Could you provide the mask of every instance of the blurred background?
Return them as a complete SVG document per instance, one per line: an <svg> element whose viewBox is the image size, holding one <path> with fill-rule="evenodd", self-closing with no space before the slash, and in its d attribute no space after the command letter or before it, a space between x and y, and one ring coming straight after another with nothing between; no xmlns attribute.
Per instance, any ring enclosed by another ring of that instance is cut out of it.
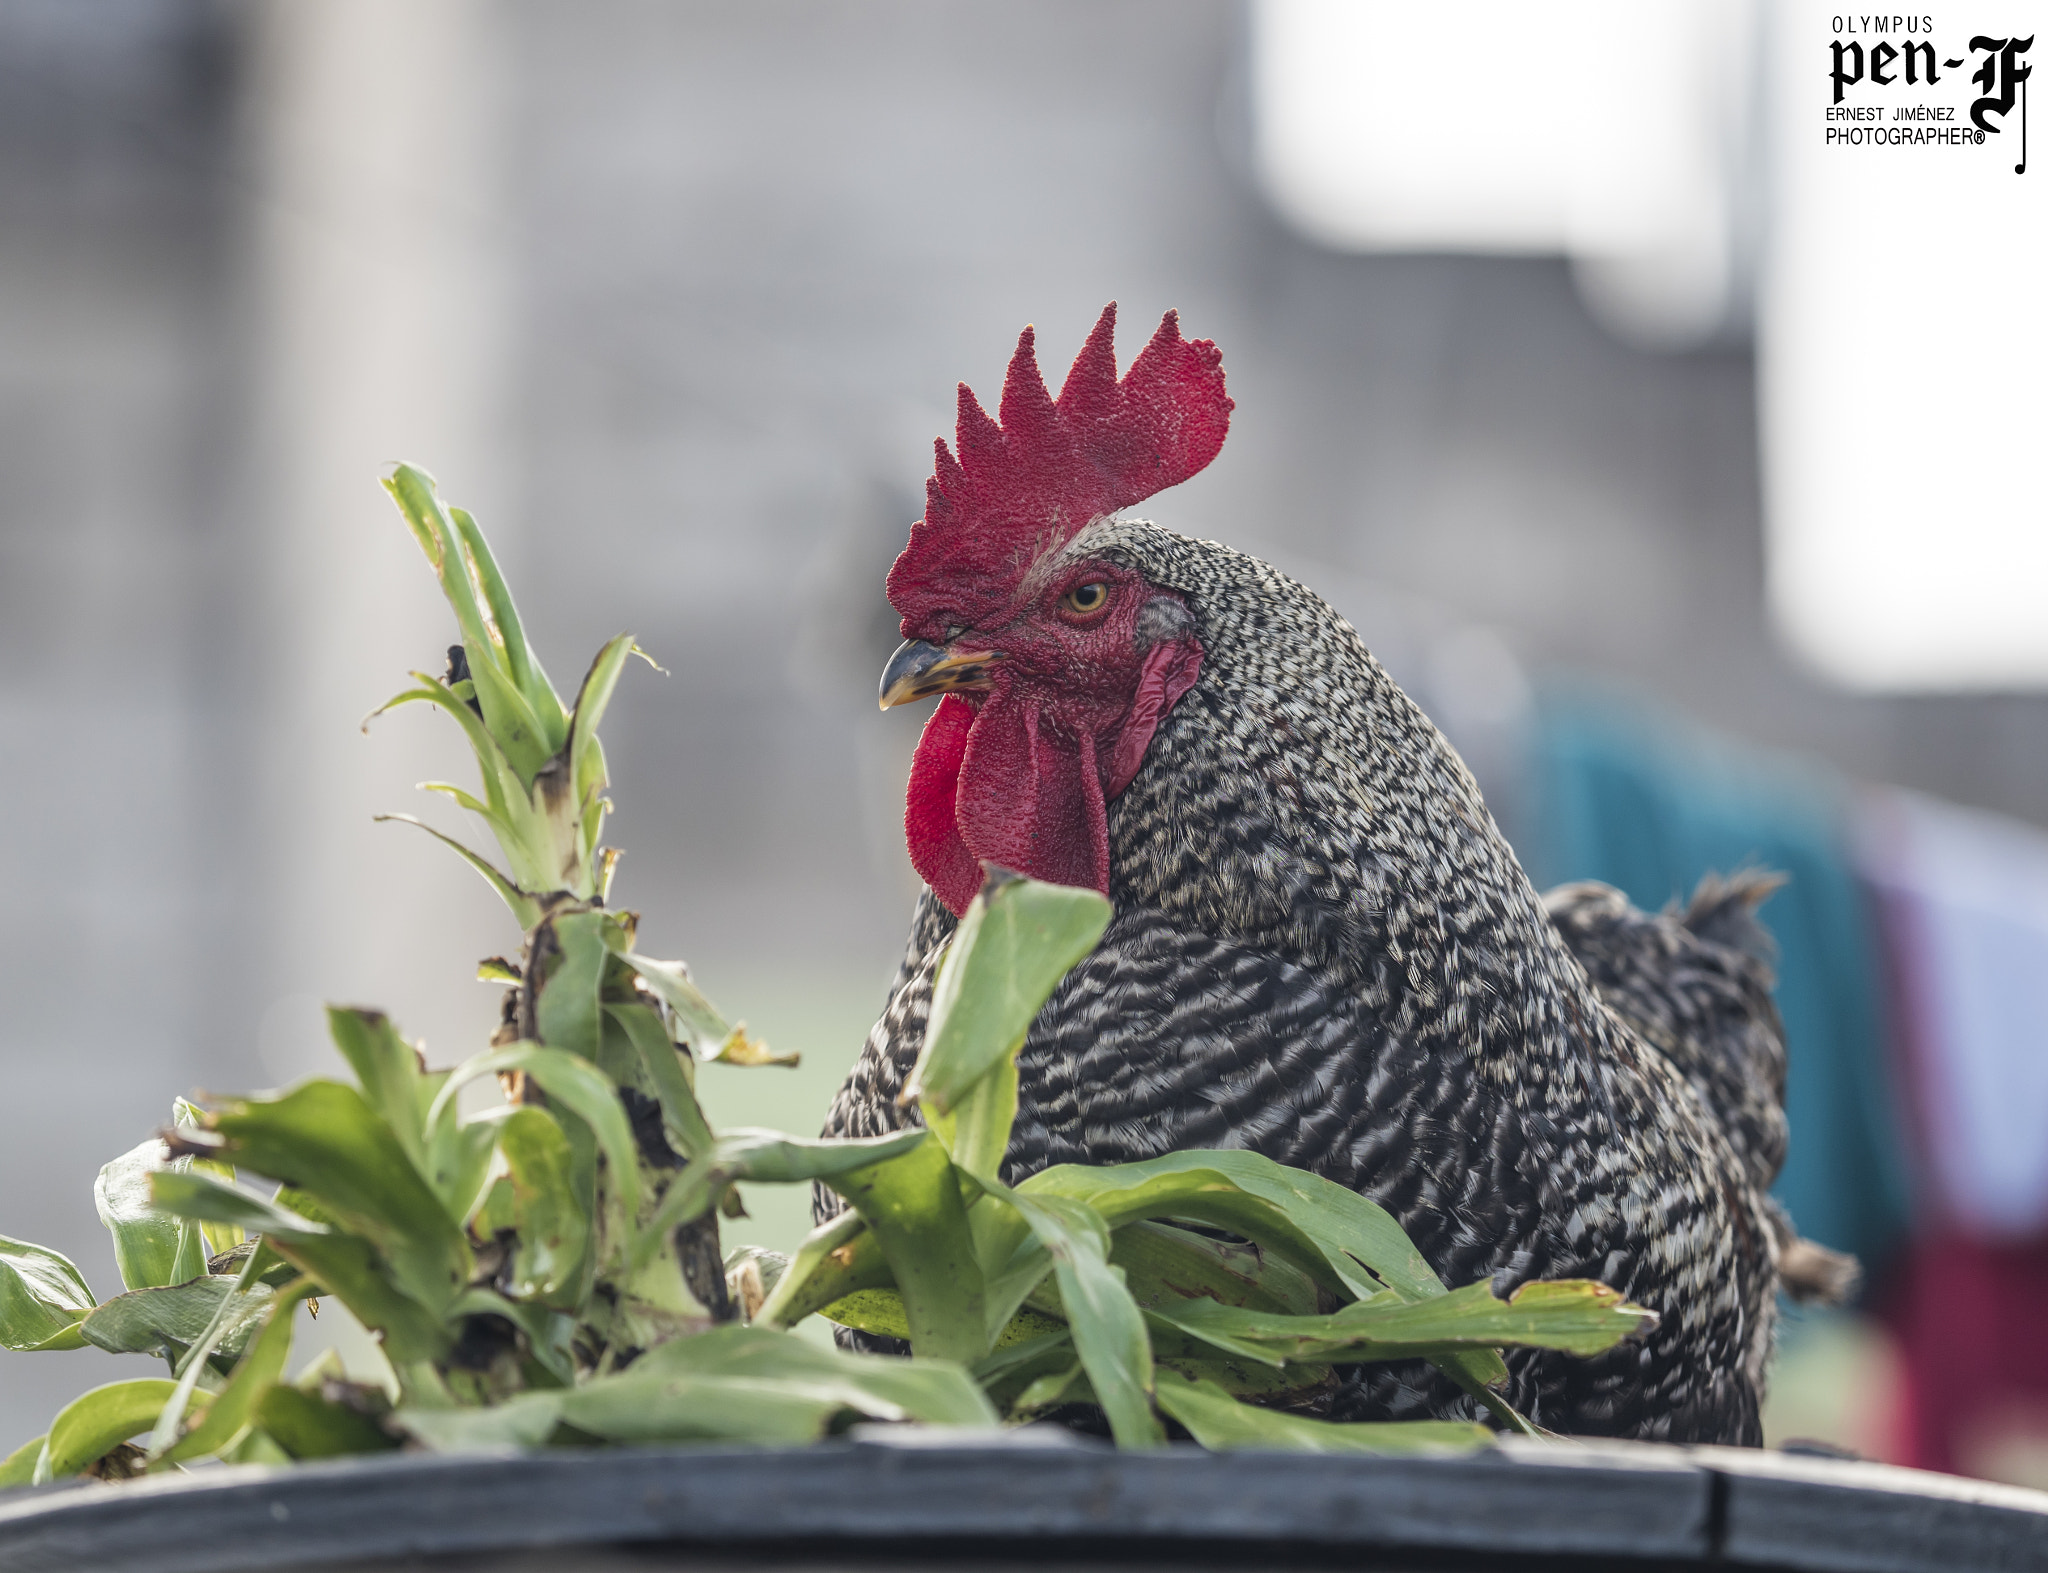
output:
<svg viewBox="0 0 2048 1573"><path fill-rule="evenodd" d="M1808 1234L1864 1257L1868 1287L1854 1311L1789 1319L1769 1427L1881 1457L2048 1485L2048 751L2048 513L2037 472L2048 332L2030 276L2048 255L2040 174L2013 175L2013 135L1976 148L1829 147L1822 136L1844 38L1823 6L1714 0L1437 7L1310 0L863 0L856 4L430 0L0 0L0 870L0 1054L12 1117L0 1157L0 1230L68 1252L103 1296L118 1284L89 1193L97 1166L164 1123L174 1093L270 1086L332 1069L320 1001L381 1004L442 1063L482 1044L499 991L465 980L519 936L481 882L382 810L465 828L413 785L467 769L455 732L407 710L357 728L414 666L440 670L451 619L376 481L399 458L425 465L491 534L559 687L623 627L668 668L629 672L608 723L623 901L654 954L686 956L709 993L803 1066L704 1072L714 1119L812 1130L883 1001L916 888L901 845L900 795L922 714L876 713L873 683L897 635L881 591L963 377L990 397L1025 321L1056 370L1109 299L1122 303L1126 359L1164 308L1222 346L1238 413L1222 457L1147 516L1266 555L1325 594L1461 747L1538 882L1597 876L1656 907L1714 868L1761 862L1794 876L1765 911L1782 946L1795 1144L1782 1191ZM0 1445L31 1435L86 1379L81 1356L0 1358ZM805 1227L803 1198L757 1190L729 1236L787 1247ZM1844 103L1968 102L1977 90L1955 69L1913 90L1850 83ZM2031 33L2040 5L1984 3L1946 33Z"/></svg>

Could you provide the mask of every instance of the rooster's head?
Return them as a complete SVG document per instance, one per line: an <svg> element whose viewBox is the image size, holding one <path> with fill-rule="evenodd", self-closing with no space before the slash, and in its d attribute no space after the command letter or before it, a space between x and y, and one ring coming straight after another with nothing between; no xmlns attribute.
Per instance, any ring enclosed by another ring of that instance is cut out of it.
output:
<svg viewBox="0 0 2048 1573"><path fill-rule="evenodd" d="M1183 339L1172 311L1121 380L1115 371L1114 304L1105 309L1054 399L1038 371L1031 327L1022 332L993 421L964 384L958 388L957 460L940 439L925 512L886 582L905 639L881 679L881 706L942 694L919 744L909 783L906 827L912 863L949 909L961 914L980 886L983 859L1047 881L1108 890L1107 804L1134 779L1159 722L1197 680L1203 654L1183 596L1087 549L1087 526L1198 472L1218 453L1232 409L1215 345Z"/></svg>

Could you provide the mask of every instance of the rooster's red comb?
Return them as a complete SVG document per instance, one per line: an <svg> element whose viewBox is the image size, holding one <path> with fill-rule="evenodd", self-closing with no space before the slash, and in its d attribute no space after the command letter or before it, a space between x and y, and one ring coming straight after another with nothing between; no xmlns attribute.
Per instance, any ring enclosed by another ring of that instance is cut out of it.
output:
<svg viewBox="0 0 2048 1573"><path fill-rule="evenodd" d="M887 592L910 634L912 623L941 610L967 621L1002 602L1031 561L1063 544L1094 520L1193 476L1211 461L1224 442L1233 405L1225 393L1220 353L1211 341L1182 339L1177 312L1168 310L1153 338L1119 380L1113 346L1116 306L1105 307L1054 400L1036 365L1033 328L1025 327L1008 369L996 423L963 382L958 388L957 460L940 438L924 514L888 577Z"/></svg>

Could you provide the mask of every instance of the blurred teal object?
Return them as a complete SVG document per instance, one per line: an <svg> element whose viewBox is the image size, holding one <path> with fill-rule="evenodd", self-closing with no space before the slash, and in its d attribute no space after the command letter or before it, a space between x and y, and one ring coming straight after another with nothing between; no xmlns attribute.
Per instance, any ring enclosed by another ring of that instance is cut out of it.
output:
<svg viewBox="0 0 2048 1573"><path fill-rule="evenodd" d="M1567 693L1539 701L1532 742L1534 837L1520 852L1539 887L1589 878L1615 886L1646 910L1685 900L1703 873L1760 865L1790 876L1760 914L1781 947L1776 995L1788 1038L1789 1157L1776 1189L1804 1235L1860 1257L1867 1270L1880 1264L1907 1228L1909 1209L1907 1170L1892 1092L1878 938L1873 912L1849 858L1842 786L1824 774L1770 754L1682 727L1635 703Z"/></svg>

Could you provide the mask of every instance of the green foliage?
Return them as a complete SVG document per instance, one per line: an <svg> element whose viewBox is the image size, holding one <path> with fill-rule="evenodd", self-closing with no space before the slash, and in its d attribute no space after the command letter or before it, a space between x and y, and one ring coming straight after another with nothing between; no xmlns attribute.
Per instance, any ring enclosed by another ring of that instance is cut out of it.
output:
<svg viewBox="0 0 2048 1573"><path fill-rule="evenodd" d="M480 969L513 990L492 1046L436 1071L379 1011L330 1008L330 1033L354 1080L314 1079L279 1094L174 1106L170 1128L102 1168L95 1193L127 1290L101 1303L63 1256L0 1236L0 1343L13 1350L100 1349L162 1356L169 1377L96 1387L0 1464L0 1485L224 1462L328 1458L415 1444L438 1449L614 1443L811 1441L861 1419L990 1428L1073 1403L1096 1406L1122 1447L1158 1447L1174 1426L1207 1447L1424 1453L1482 1445L1490 1432L1474 1424L1335 1425L1284 1410L1332 1386L1334 1364L1433 1359L1510 1424L1521 1423L1493 1391L1506 1345L1596 1354L1655 1320L1597 1283L1533 1283L1503 1302L1484 1283L1448 1291L1386 1212L1346 1189L1247 1152L1186 1152L1128 1166L1054 1168L1009 1187L999 1177L1017 1107L1016 1056L1039 1009L1110 921L1103 897L992 871L939 966L926 1042L909 1083L919 1123L871 1140L826 1140L712 1126L696 1098L696 1063L783 1064L703 996L681 964L640 954L637 916L604 905L614 854L598 845L608 779L597 728L635 646L624 633L603 646L569 707L541 671L481 531L418 471L402 465L387 483L455 612L464 660L443 680L422 675L391 703L429 702L457 720L478 761L479 791L428 784L486 822L500 862L435 831L498 889L525 932L520 958ZM848 1203L787 1261L756 1250L721 1262L717 1222L743 1185L819 1182ZM339 1301L377 1337L392 1370L389 1393L320 1364L286 1375L298 1307L313 1296ZM811 1315L909 1340L909 1360L822 1349L790 1330ZM464 1113L465 1090L496 1079L504 1106Z"/></svg>

